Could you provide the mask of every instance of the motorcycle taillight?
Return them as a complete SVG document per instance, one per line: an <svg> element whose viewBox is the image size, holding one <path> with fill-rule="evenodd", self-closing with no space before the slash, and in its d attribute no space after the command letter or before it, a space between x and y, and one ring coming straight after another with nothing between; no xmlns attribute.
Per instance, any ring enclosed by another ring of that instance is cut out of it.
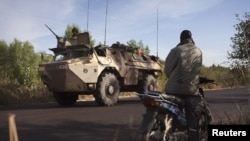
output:
<svg viewBox="0 0 250 141"><path fill-rule="evenodd" d="M146 107L156 107L160 105L160 102L156 101L153 99L143 99L142 102Z"/></svg>

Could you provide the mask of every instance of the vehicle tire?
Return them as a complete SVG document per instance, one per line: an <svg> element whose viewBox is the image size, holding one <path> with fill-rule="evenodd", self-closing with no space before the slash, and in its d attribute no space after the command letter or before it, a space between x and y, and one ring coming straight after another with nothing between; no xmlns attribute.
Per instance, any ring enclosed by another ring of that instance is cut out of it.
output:
<svg viewBox="0 0 250 141"><path fill-rule="evenodd" d="M104 106L112 106L116 104L118 100L118 97L120 93L120 87L119 82L117 78L114 74L110 73L105 73L101 75L98 80L95 92L94 93L95 100L99 105Z"/></svg>
<svg viewBox="0 0 250 141"><path fill-rule="evenodd" d="M145 74L139 81L138 85L138 89L137 92L141 94L142 94L148 91L155 91L156 89L156 80L154 76L150 74Z"/></svg>
<svg viewBox="0 0 250 141"><path fill-rule="evenodd" d="M55 92L54 95L54 97L58 104L65 106L67 106L75 104L77 99L78 99L78 95L76 95L68 93L63 93Z"/></svg>
<svg viewBox="0 0 250 141"><path fill-rule="evenodd" d="M179 130L175 124L174 122L176 122L172 115L170 113L169 115L163 116L159 119L154 120L154 121L153 125L149 131L146 135L146 140L155 141L160 141L164 140L169 141L182 140L186 140L187 138L187 134L185 130L177 131ZM165 119L161 119L164 118L165 116Z"/></svg>

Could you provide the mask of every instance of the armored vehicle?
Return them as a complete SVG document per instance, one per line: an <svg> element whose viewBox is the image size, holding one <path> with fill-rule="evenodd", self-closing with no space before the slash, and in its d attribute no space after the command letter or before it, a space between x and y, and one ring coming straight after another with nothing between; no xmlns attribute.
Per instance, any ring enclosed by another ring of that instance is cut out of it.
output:
<svg viewBox="0 0 250 141"><path fill-rule="evenodd" d="M90 39L88 31L83 33L79 33L76 39L57 38L58 42L57 47L49 49L54 53L54 60L50 62L40 64L38 70L40 76L43 82L54 95L55 100L61 105L71 105L77 102L78 95L88 95L90 94L94 96L95 100L99 105L106 106L111 106L117 103L120 92L136 92L143 93L150 90L151 91L156 88L156 78L162 70L158 58L151 55L139 55L134 48L125 45L118 42L110 46L100 45L93 47L90 44Z"/></svg>

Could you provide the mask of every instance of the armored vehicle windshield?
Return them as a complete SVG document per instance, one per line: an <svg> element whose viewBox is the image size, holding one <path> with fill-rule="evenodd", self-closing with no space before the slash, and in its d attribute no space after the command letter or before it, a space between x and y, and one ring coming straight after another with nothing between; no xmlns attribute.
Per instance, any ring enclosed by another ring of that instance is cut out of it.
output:
<svg viewBox="0 0 250 141"><path fill-rule="evenodd" d="M91 50L90 48L83 45L75 45L73 46L69 46L65 48L52 48L49 50L53 51L53 52L55 56L54 55L54 60L57 61L71 59L81 57L89 57L92 53L91 54Z"/></svg>

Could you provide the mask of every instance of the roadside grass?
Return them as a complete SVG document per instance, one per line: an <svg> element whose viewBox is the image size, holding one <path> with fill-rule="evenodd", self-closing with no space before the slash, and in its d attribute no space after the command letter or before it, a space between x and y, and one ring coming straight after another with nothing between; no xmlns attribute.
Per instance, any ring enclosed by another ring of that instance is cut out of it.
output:
<svg viewBox="0 0 250 141"><path fill-rule="evenodd" d="M41 103L46 103L54 101L54 100L51 93L43 86L45 85L38 85L30 87L24 86L20 86L19 84L12 81L1 81L0 84L0 106L20 105L30 104Z"/></svg>

